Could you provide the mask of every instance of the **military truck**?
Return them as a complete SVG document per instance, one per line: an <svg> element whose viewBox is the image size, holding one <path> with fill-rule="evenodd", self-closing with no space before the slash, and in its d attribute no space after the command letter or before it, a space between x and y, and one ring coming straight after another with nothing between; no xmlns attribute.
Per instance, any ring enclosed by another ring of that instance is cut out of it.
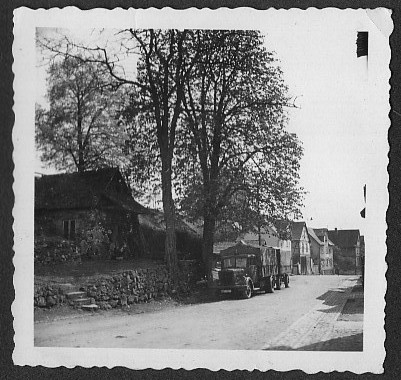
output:
<svg viewBox="0 0 401 380"><path fill-rule="evenodd" d="M224 293L228 293L245 298L251 298L255 292L261 290L267 293L271 293L282 288L282 283L288 289L290 279L289 275L292 269L291 260L291 253L285 251L281 252L279 248L275 247L255 246L241 241L236 244L220 252L221 258L221 269L219 272L219 277L214 286L217 295Z"/></svg>

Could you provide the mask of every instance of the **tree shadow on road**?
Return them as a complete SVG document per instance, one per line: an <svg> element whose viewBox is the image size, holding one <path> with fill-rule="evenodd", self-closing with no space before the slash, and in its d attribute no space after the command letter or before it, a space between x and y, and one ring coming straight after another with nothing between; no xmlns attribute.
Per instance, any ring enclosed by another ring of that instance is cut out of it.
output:
<svg viewBox="0 0 401 380"><path fill-rule="evenodd" d="M363 351L363 333L358 333L351 335L332 339L325 341L307 345L297 348L293 348L289 346L278 346L270 347L264 350L290 351Z"/></svg>
<svg viewBox="0 0 401 380"><path fill-rule="evenodd" d="M316 298L319 300L324 300L323 305L330 306L330 308L326 309L320 309L319 311L327 313L339 313L339 306L344 305L350 304L349 310L352 310L352 313L363 313L363 292L361 292L361 297L358 297L358 302L354 302L356 307L352 308L353 305L351 305L356 299L349 299L345 300L343 294L350 288L338 288L334 290L329 290L324 293ZM356 293L352 291L359 286L354 286L351 293ZM362 301L362 308L360 307L361 305L360 298ZM346 303L343 302L346 301Z"/></svg>
<svg viewBox="0 0 401 380"><path fill-rule="evenodd" d="M319 311L323 312L328 313L338 312L338 307L342 304L344 303L344 298L338 293L345 293L346 289L347 288L339 288L335 290L331 290L327 291L315 299L322 300L324 300L323 305L330 306L330 308L328 309L320 309Z"/></svg>

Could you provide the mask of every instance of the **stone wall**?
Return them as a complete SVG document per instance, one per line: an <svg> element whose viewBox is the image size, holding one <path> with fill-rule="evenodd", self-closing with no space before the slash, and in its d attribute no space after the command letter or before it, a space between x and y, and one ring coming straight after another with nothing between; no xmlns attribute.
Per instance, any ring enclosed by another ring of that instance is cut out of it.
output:
<svg viewBox="0 0 401 380"><path fill-rule="evenodd" d="M78 246L74 242L70 241L57 237L51 237L35 236L34 253L34 262L39 264L48 265L59 263L81 261L81 253Z"/></svg>
<svg viewBox="0 0 401 380"><path fill-rule="evenodd" d="M153 268L130 270L99 278L87 280L84 284L76 284L76 290L82 291L86 292L86 296L91 299L91 303L96 304L103 309L107 309L126 306L131 304L147 302L153 299L158 299L176 294L180 295L189 293L191 284L196 280L197 272L197 267L194 262L180 262L180 271L178 284L174 287L165 266L158 266ZM72 288L66 288L65 284L50 283L35 283L34 296L34 307L52 307L61 304L74 304L65 296Z"/></svg>
<svg viewBox="0 0 401 380"><path fill-rule="evenodd" d="M111 277L107 277L100 279L85 287L85 290L90 298L93 298L94 302L102 309L106 309L126 306L135 303L146 302L152 299L161 298L172 293L171 282L165 267L153 269L132 270L117 274Z"/></svg>

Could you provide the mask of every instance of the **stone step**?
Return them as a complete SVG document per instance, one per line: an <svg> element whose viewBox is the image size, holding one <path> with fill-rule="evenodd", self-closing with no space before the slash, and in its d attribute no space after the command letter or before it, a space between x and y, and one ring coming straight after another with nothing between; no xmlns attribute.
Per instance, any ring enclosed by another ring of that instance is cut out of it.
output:
<svg viewBox="0 0 401 380"><path fill-rule="evenodd" d="M78 298L73 300L74 304L74 305L79 306L86 305L90 305L91 303L91 299L89 298Z"/></svg>
<svg viewBox="0 0 401 380"><path fill-rule="evenodd" d="M82 310L91 311L95 311L99 309L99 306L95 304L91 304L87 305L82 305Z"/></svg>
<svg viewBox="0 0 401 380"><path fill-rule="evenodd" d="M70 292L66 293L66 297L71 300L74 300L82 298L87 296L86 292L78 291L74 291L76 292Z"/></svg>
<svg viewBox="0 0 401 380"><path fill-rule="evenodd" d="M59 289L64 293L64 294L73 292L77 291L77 287L70 283L62 283L58 284Z"/></svg>

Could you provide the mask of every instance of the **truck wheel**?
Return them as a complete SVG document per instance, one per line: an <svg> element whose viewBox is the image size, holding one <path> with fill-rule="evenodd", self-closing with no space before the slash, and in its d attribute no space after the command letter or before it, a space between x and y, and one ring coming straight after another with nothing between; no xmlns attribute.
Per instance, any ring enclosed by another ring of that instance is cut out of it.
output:
<svg viewBox="0 0 401 380"><path fill-rule="evenodd" d="M284 278L284 280L285 288L289 288L289 276L287 273Z"/></svg>
<svg viewBox="0 0 401 380"><path fill-rule="evenodd" d="M250 299L252 296L252 287L249 281L248 280L246 288L243 293L243 297L247 299Z"/></svg>
<svg viewBox="0 0 401 380"><path fill-rule="evenodd" d="M266 281L267 281L265 287L266 294L267 293L273 293L274 291L274 280L272 276L269 276Z"/></svg>
<svg viewBox="0 0 401 380"><path fill-rule="evenodd" d="M276 290L280 290L281 288L281 278L279 274L277 277L276 275L275 283L276 287L275 288Z"/></svg>

